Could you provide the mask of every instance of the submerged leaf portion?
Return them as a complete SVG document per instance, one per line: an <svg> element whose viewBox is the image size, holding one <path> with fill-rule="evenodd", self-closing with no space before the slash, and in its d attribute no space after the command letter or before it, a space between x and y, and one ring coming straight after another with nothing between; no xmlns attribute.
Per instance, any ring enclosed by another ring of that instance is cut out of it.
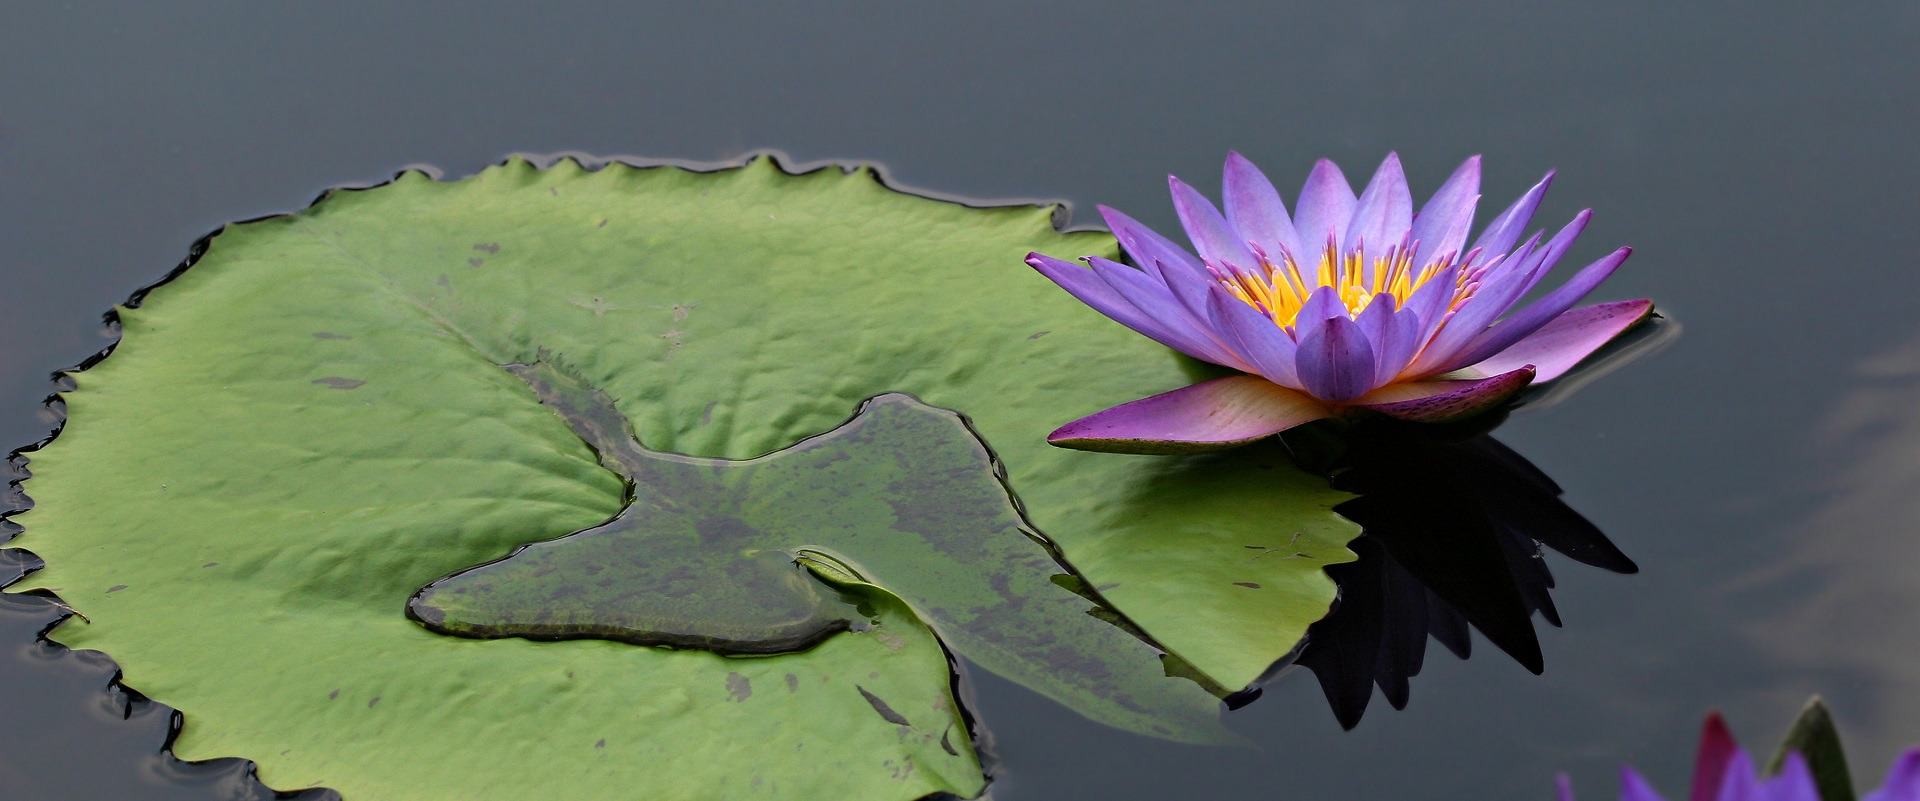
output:
<svg viewBox="0 0 1920 801"><path fill-rule="evenodd" d="M966 413L981 441L993 444L1028 518L1129 620L1222 687L1238 687L1289 650L1334 597L1322 567L1353 558L1342 545L1358 531L1328 510L1344 496L1308 482L1256 480L1211 457L1126 458L1049 448L1043 439L1061 417L1192 384L1192 363L1090 314L1020 263L1028 251L1118 254L1108 235L1058 233L1048 207L973 208L892 192L866 171L787 174L765 159L720 172L513 162L455 183L410 173L374 190L335 192L302 213L231 226L212 238L194 266L120 314L124 337L111 358L75 376L65 433L33 458L23 545L48 562L22 586L52 588L93 622L63 624L55 639L115 656L130 686L184 711L187 724L174 749L183 759L250 756L270 786L328 785L352 799L521 798L565 787L572 798L916 798L938 792L975 796L985 783L951 697L947 658L926 627L870 598L881 625L775 658L734 658L595 640L472 639L434 634L403 615L407 597L437 578L613 519L627 503L624 482L506 366L561 353L583 384L600 390L653 451L743 461L836 428L863 399L893 391ZM1207 541L1283 545L1298 530L1306 557L1258 562L1259 577L1195 584L1171 601L1137 589L1208 571L1211 550L1168 561L1115 558L1128 542ZM890 576L847 547L848 569L904 594L925 582ZM787 520L782 542L810 542L823 521ZM1220 621L1196 641L1192 620Z"/></svg>
<svg viewBox="0 0 1920 801"><path fill-rule="evenodd" d="M1096 616L1099 610L1061 584L1066 570L1028 528L999 480L992 455L957 415L894 393L870 399L847 424L774 453L748 460L709 459L653 452L634 440L611 400L546 361L510 367L630 486L630 504L609 523L518 550L511 557L438 580L415 595L408 610L432 629L466 636L547 639L599 638L738 653L775 653L807 648L858 619L853 608L794 564L801 551L830 559L849 580L871 582L906 600L953 650L1104 723L1171 739L1224 742L1214 698L1194 682L1167 677L1156 648Z"/></svg>

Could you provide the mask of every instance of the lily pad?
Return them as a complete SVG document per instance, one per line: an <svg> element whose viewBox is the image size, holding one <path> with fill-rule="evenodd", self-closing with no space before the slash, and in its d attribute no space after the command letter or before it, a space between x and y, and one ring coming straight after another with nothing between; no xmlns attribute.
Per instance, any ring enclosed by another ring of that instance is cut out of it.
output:
<svg viewBox="0 0 1920 801"><path fill-rule="evenodd" d="M1197 366L1088 312L1020 263L1027 251L1116 253L1110 235L1057 232L1050 207L971 208L890 191L867 169L788 174L767 159L717 172L558 163L546 169L518 160L451 184L410 172L376 189L331 193L305 212L230 226L209 240L194 266L120 314L124 337L110 358L75 377L65 433L35 456L22 544L48 561L21 586L53 589L93 621L61 625L56 640L113 654L130 685L187 713L181 757L251 756L271 786L328 785L353 798L517 798L564 786L571 797L911 798L935 792L975 795L984 782L954 709L939 644L888 593L846 584L874 610L865 633L836 634L799 653L747 659L602 641L479 640L433 634L403 615L408 596L437 578L612 519L625 505L626 484L506 366L560 354L583 384L604 392L641 442L656 452L745 461L835 429L862 400L905 391L931 406L963 412L998 456L1028 518L1126 618L1221 688L1242 686L1295 644L1335 593L1321 567L1353 558L1343 545L1359 531L1328 510L1345 496L1276 469L1254 473L1231 457L1132 457L1060 451L1043 440L1061 421L1193 381ZM1298 548L1306 557L1257 562L1254 583L1281 588L1287 602L1216 578L1214 559L1245 558L1249 546ZM1124 559L1128 542L1169 548L1184 542L1218 544L1165 560ZM1154 602L1154 586L1182 588L1178 602Z"/></svg>

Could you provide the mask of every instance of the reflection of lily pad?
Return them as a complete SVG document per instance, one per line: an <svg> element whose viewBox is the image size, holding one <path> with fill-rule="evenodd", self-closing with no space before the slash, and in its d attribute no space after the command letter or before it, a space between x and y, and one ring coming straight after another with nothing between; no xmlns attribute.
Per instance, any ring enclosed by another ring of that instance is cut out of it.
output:
<svg viewBox="0 0 1920 801"><path fill-rule="evenodd" d="M1199 537L1279 547L1300 531L1310 557L1257 563L1255 584L1288 586L1288 604L1228 582L1196 582L1177 604L1129 606L1128 587L1207 570L1195 561L1090 560L1083 572L1138 625L1222 685L1237 686L1290 649L1334 595L1320 567L1352 557L1341 545L1357 532L1324 508L1337 498L1323 487L1229 479L1196 462L1076 453L1046 447L1043 436L1062 420L1189 382L1190 364L1080 308L1019 262L1028 251L1114 253L1111 237L1055 232L1047 208L974 209L890 192L864 171L786 175L765 160L738 170L536 168L520 160L453 184L411 173L375 190L334 193L306 212L228 227L194 266L122 317L124 337L112 358L76 377L66 433L34 459L24 545L49 562L25 586L52 587L93 621L62 625L57 640L111 652L133 686L186 712L182 757L251 756L270 785L329 784L353 798L528 797L562 786L574 797L740 796L902 798L981 787L970 745L928 720L953 719L943 657L922 628L880 614L900 649L869 634L836 635L802 654L746 660L596 641L473 640L432 634L401 615L406 597L435 578L607 520L622 508L624 485L502 365L533 362L542 350L564 354L583 380L611 396L641 442L658 450L744 460L834 428L862 398L897 390L966 414L1000 456L1031 521L1075 561L1111 538ZM1185 645L1197 620L1210 624L1212 649ZM914 725L905 733L869 697Z"/></svg>

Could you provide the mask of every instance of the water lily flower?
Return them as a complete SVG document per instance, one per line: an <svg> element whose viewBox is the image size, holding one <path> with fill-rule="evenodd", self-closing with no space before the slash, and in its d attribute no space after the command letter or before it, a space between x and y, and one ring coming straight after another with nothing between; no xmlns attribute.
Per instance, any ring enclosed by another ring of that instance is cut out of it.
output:
<svg viewBox="0 0 1920 801"><path fill-rule="evenodd" d="M1688 801L1822 801L1817 782L1804 757L1798 752L1788 754L1778 775L1771 777L1760 776L1747 753L1737 745L1721 717L1714 713L1704 726ZM1920 748L1914 748L1896 759L1881 788L1865 795L1860 801L1920 801ZM1621 801L1665 801L1645 779L1630 766L1622 766ZM1557 778L1557 801L1575 801L1568 777L1561 773Z"/></svg>
<svg viewBox="0 0 1920 801"><path fill-rule="evenodd" d="M1094 256L1084 266L1035 253L1026 262L1077 298L1115 321L1187 355L1243 372L1131 402L1065 425L1048 436L1051 444L1076 449L1138 453L1180 453L1236 446L1318 419L1374 412L1412 421L1442 422L1460 419L1497 406L1533 382L1553 379L1651 313L1652 301L1638 300L1574 307L1626 259L1631 249L1621 248L1582 269L1565 284L1521 307L1518 301L1541 282L1586 226L1591 211L1583 211L1551 238L1521 238L1552 179L1551 172L1467 242L1479 196L1480 160L1470 157L1416 213L1399 159L1390 153L1357 198L1336 164L1321 159L1310 172L1291 216L1270 181L1248 160L1233 152L1225 162L1224 213L1198 191L1170 175L1174 207L1197 256L1111 207L1099 210L1139 269Z"/></svg>

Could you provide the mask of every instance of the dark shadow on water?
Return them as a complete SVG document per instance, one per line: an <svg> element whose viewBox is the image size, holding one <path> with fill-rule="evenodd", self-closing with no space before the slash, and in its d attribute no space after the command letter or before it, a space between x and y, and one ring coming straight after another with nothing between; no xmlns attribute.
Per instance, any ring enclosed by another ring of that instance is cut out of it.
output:
<svg viewBox="0 0 1920 801"><path fill-rule="evenodd" d="M1326 569L1341 587L1334 611L1310 628L1305 646L1294 663L1313 671L1338 722L1349 730L1359 724L1376 687L1394 709L1404 709L1410 697L1410 679L1421 671L1429 637L1463 660L1471 655L1470 627L1535 675L1545 670L1532 616L1558 627L1562 623L1550 595L1555 581L1542 556L1543 545L1583 564L1626 575L1639 570L1599 529L1560 500L1561 488L1523 457L1487 434L1500 420L1495 418L1460 427L1413 426L1377 420L1337 434L1321 428L1289 433L1287 443L1308 467L1331 473L1335 487L1360 495L1335 510L1364 527L1364 535L1349 545L1360 559Z"/></svg>

